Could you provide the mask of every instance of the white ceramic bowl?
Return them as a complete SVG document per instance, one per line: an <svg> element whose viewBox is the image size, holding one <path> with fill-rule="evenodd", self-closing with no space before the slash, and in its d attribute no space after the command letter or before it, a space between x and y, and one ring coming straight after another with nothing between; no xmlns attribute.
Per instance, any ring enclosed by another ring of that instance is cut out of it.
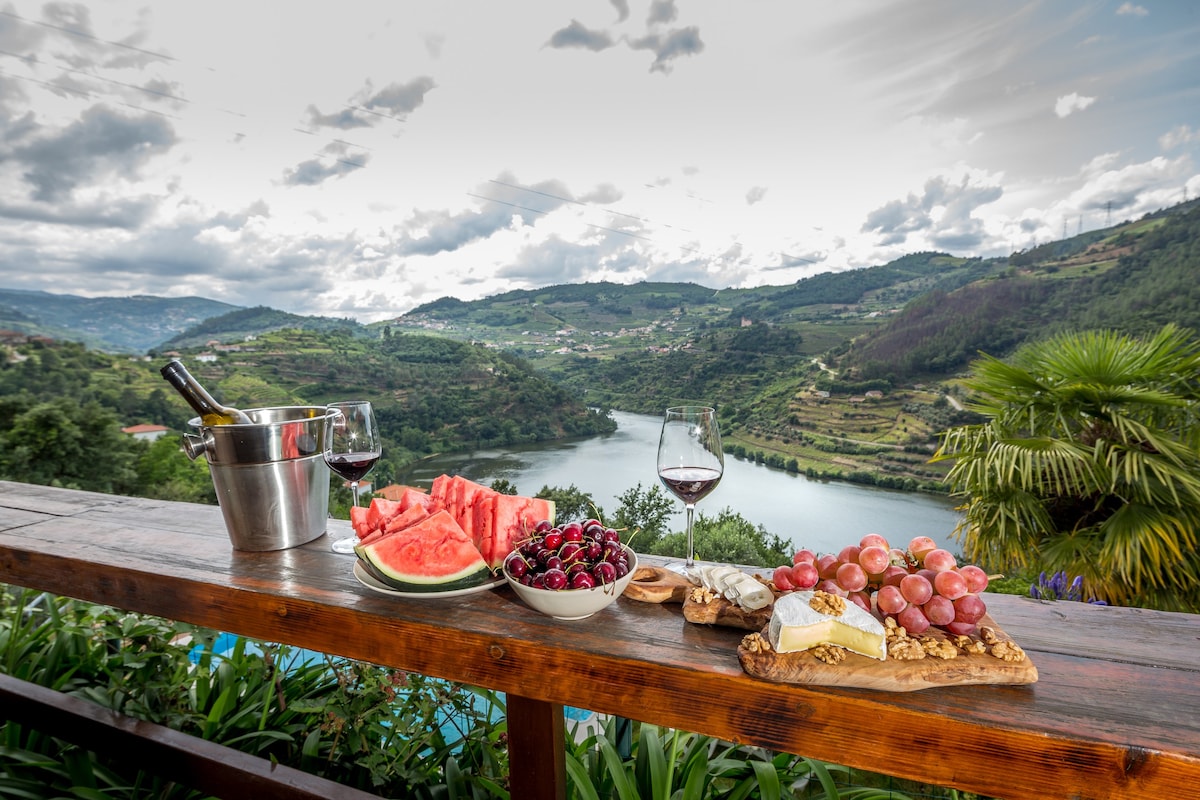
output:
<svg viewBox="0 0 1200 800"><path fill-rule="evenodd" d="M506 567L502 570L506 580L525 604L544 614L560 620L577 620L589 617L608 606L621 596L631 581L638 564L637 554L626 545L621 545L628 557L630 570L613 584L585 589L546 590L524 585L512 577Z"/></svg>

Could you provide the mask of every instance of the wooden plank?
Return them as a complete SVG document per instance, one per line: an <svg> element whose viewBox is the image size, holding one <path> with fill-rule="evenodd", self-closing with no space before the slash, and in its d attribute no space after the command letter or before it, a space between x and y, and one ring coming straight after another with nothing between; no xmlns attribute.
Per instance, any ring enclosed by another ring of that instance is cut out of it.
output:
<svg viewBox="0 0 1200 800"><path fill-rule="evenodd" d="M508 742L510 758L510 785L512 797L533 800L561 800L565 799L566 779L564 737L565 733L564 713L562 704L538 701L517 695L509 695L506 704L508 724Z"/></svg>
<svg viewBox="0 0 1200 800"><path fill-rule="evenodd" d="M0 707L5 718L78 745L97 754L135 766L203 792L226 798L249 797L265 800L378 800L378 796L229 748L158 725L117 713L87 701L0 673Z"/></svg>

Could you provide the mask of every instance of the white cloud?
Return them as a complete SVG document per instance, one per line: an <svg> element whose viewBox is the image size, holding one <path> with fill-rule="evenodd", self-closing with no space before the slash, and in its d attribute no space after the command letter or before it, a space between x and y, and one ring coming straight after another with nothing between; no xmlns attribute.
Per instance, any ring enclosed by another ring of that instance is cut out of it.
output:
<svg viewBox="0 0 1200 800"><path fill-rule="evenodd" d="M1195 142L1200 142L1200 130L1194 130L1188 125L1182 124L1177 126L1161 136L1158 141L1161 149L1165 151L1182 147Z"/></svg>
<svg viewBox="0 0 1200 800"><path fill-rule="evenodd" d="M1095 102L1096 97L1082 96L1075 92L1073 92L1067 95L1060 96L1055 103L1055 113L1060 118L1064 118L1072 113L1076 111L1080 111L1089 107Z"/></svg>
<svg viewBox="0 0 1200 800"><path fill-rule="evenodd" d="M1131 2L1124 2L1116 11L1116 15L1127 16L1132 16L1143 17L1148 15L1149 11L1144 7Z"/></svg>

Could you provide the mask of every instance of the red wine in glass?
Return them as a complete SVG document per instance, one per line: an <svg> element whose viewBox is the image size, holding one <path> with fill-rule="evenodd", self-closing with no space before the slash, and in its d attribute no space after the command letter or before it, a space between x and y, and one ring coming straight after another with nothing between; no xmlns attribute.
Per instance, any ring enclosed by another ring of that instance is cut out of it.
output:
<svg viewBox="0 0 1200 800"><path fill-rule="evenodd" d="M350 483L354 507L359 505L359 482L372 470L382 453L381 440L371 404L366 401L348 401L330 404L323 457L330 470ZM358 543L358 537L354 535L334 540L330 546L334 552L351 554Z"/></svg>
<svg viewBox="0 0 1200 800"><path fill-rule="evenodd" d="M681 406L668 408L664 417L657 455L657 473L663 485L685 504L686 518L686 560L680 571L689 573L694 564L693 519L695 504L715 489L723 473L723 451L715 409L703 406Z"/></svg>
<svg viewBox="0 0 1200 800"><path fill-rule="evenodd" d="M716 487L721 478L722 473L716 469L701 467L671 467L663 469L659 472L659 477L662 482L675 496L686 504L694 504L707 495Z"/></svg>
<svg viewBox="0 0 1200 800"><path fill-rule="evenodd" d="M326 462L331 470L348 482L353 484L358 482L369 473L381 456L381 452L377 451L370 453L341 453L330 456Z"/></svg>

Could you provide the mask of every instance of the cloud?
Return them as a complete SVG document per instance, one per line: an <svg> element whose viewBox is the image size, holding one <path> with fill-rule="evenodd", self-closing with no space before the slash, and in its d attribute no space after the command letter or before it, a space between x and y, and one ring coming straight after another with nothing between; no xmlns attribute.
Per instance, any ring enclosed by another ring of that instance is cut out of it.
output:
<svg viewBox="0 0 1200 800"><path fill-rule="evenodd" d="M135 180L140 168L153 158L168 151L178 140L168 120L156 115L133 117L122 115L103 105L95 105L85 110L76 121L63 128L39 137L40 128L23 127L26 141L18 141L6 155L0 150L0 161L15 160L23 180L32 187L31 198L41 202L63 202L81 185L114 179Z"/></svg>
<svg viewBox="0 0 1200 800"><path fill-rule="evenodd" d="M767 191L766 187L756 186L748 190L746 194L746 201L748 205L753 205L760 201L765 197Z"/></svg>
<svg viewBox="0 0 1200 800"><path fill-rule="evenodd" d="M700 37L698 26L691 26L684 28L672 30L663 35L649 34L639 39L630 40L630 46L634 49L642 49L654 52L655 59L650 68L651 72L669 73L671 69L670 62L679 57L698 54L703 51L705 46Z"/></svg>
<svg viewBox="0 0 1200 800"><path fill-rule="evenodd" d="M325 145L317 159L306 160L295 167L285 171L283 179L284 185L317 185L330 178L339 177L366 167L370 159L370 155L357 149L345 142L335 141Z"/></svg>
<svg viewBox="0 0 1200 800"><path fill-rule="evenodd" d="M618 21L620 22L625 20L628 18L630 10L627 0L609 0L618 13Z"/></svg>
<svg viewBox="0 0 1200 800"><path fill-rule="evenodd" d="M481 188L474 196L484 203L480 210L466 210L456 214L445 211L417 211L404 224L402 233L397 242L397 251L403 255L430 255L457 250L473 242L485 239L500 231L512 229L514 216L523 224L533 225L539 217L549 213L568 203L578 202L562 184L556 181L545 181L528 187L520 185L512 175L505 173Z"/></svg>
<svg viewBox="0 0 1200 800"><path fill-rule="evenodd" d="M403 119L422 105L426 95L437 86L430 76L419 76L406 83L393 82L376 92L370 83L353 95L343 109L330 113L323 113L314 105L309 105L306 112L310 126L318 128L334 128L343 130L370 127L377 123L379 118L394 118Z"/></svg>
<svg viewBox="0 0 1200 800"><path fill-rule="evenodd" d="M1131 211L1138 213L1150 211L1172 202L1171 195L1177 194L1185 184L1188 177L1190 161L1186 156L1172 160L1159 156L1148 161L1110 169L1113 154L1104 154L1085 165L1082 173L1086 180L1084 185L1070 194L1062 204L1066 207L1085 211L1106 210Z"/></svg>
<svg viewBox="0 0 1200 800"><path fill-rule="evenodd" d="M1143 17L1148 15L1149 11L1144 7L1131 2L1123 2L1117 9L1115 13L1120 16L1132 16Z"/></svg>
<svg viewBox="0 0 1200 800"><path fill-rule="evenodd" d="M673 22L677 19L678 13L674 0L653 0L648 13L647 25L652 26L658 24L668 24Z"/></svg>
<svg viewBox="0 0 1200 800"><path fill-rule="evenodd" d="M981 246L987 238L984 222L973 216L974 209L998 200L1003 194L1003 189L995 183L980 183L981 178L965 175L955 184L943 175L927 179L922 195L910 193L904 200L893 200L869 213L861 229L865 233L874 233L880 237L877 244L881 246L894 246L906 243L910 235L922 233L929 244L940 249L959 250L972 250Z"/></svg>
<svg viewBox="0 0 1200 800"><path fill-rule="evenodd" d="M1055 103L1055 113L1060 118L1064 118L1074 112L1084 110L1094 103L1096 99L1095 97L1082 96L1077 93L1073 92L1067 95L1060 96Z"/></svg>
<svg viewBox="0 0 1200 800"><path fill-rule="evenodd" d="M582 48L596 52L611 48L614 43L611 37L607 32L590 30L577 20L572 20L570 24L552 34L548 42L549 46L556 49L573 48Z"/></svg>
<svg viewBox="0 0 1200 800"><path fill-rule="evenodd" d="M1181 124L1161 136L1158 141L1160 148L1165 151L1179 148L1200 140L1200 131L1194 130L1189 125Z"/></svg>

